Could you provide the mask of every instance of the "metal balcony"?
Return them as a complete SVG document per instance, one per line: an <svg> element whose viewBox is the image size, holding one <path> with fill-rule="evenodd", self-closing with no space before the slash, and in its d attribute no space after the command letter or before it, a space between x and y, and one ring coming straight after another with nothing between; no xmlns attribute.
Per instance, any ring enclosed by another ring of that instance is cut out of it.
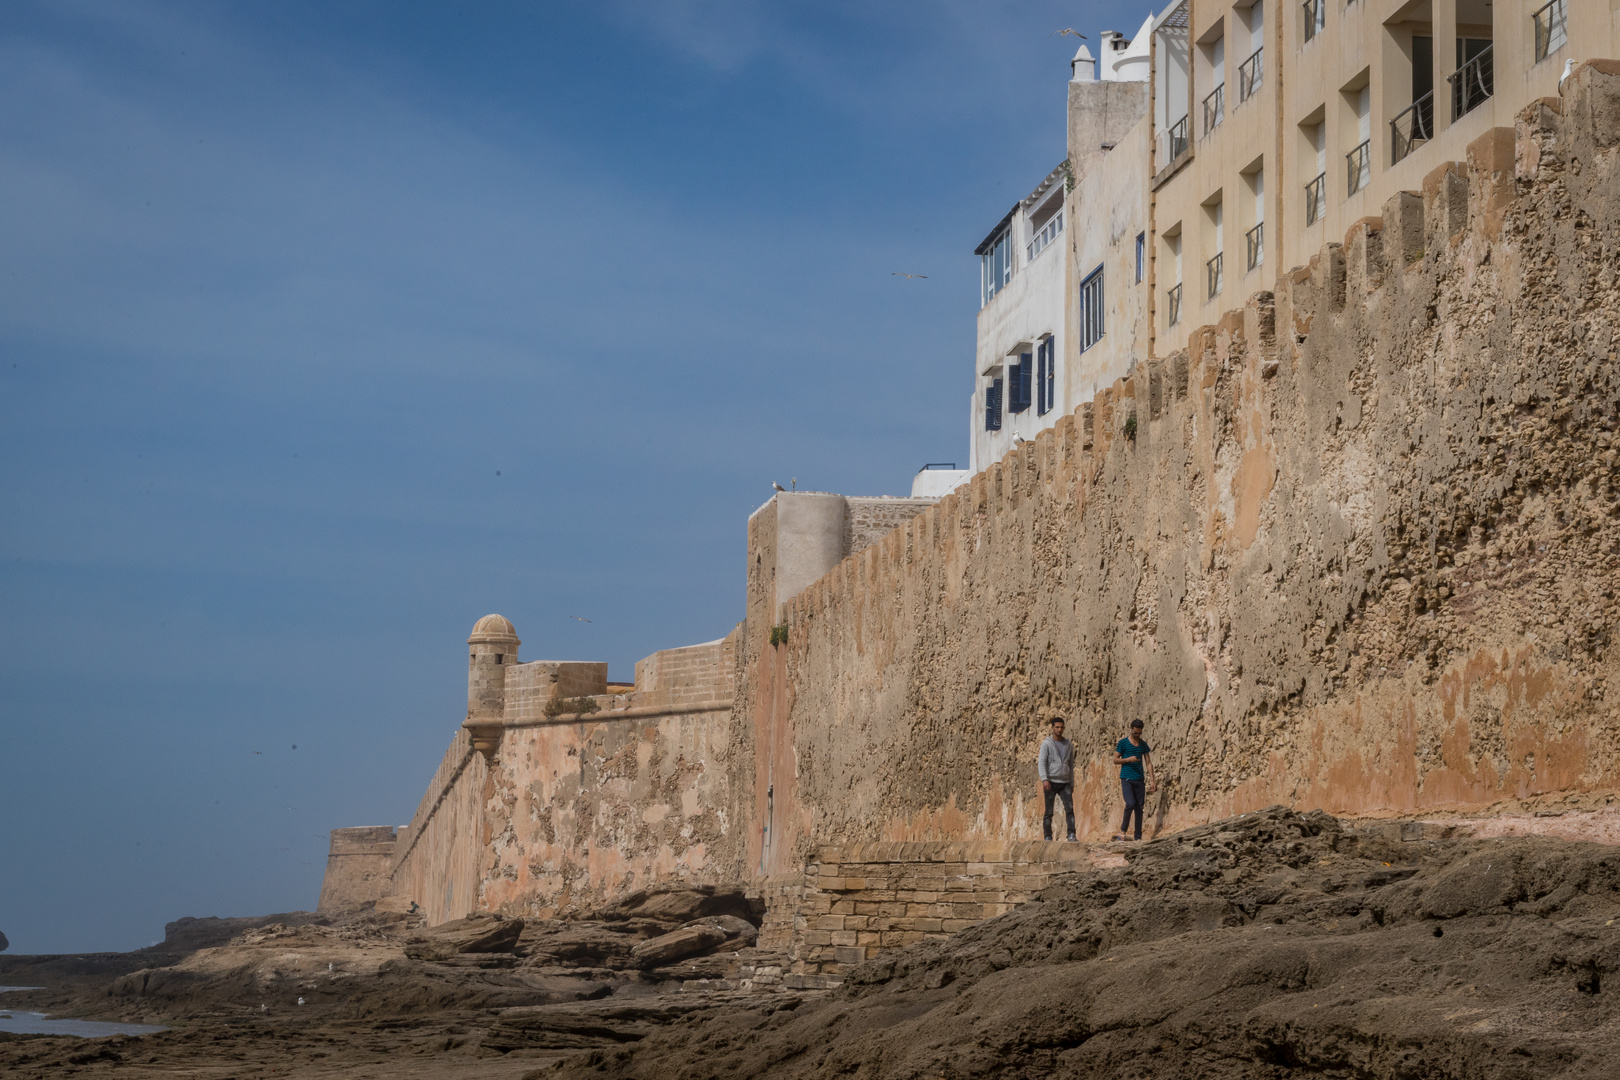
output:
<svg viewBox="0 0 1620 1080"><path fill-rule="evenodd" d="M1448 77L1452 94L1452 121L1459 119L1491 97L1493 93L1493 46L1488 46Z"/></svg>
<svg viewBox="0 0 1620 1080"><path fill-rule="evenodd" d="M1325 172L1317 176L1305 185L1306 207L1306 226L1314 225L1322 217L1325 210Z"/></svg>
<svg viewBox="0 0 1620 1080"><path fill-rule="evenodd" d="M1352 195L1370 184L1371 174L1370 141L1364 141L1346 155L1347 165L1347 194Z"/></svg>
<svg viewBox="0 0 1620 1080"><path fill-rule="evenodd" d="M1238 69L1240 92L1240 103L1249 99L1261 88L1263 71L1263 47L1257 49Z"/></svg>
<svg viewBox="0 0 1620 1080"><path fill-rule="evenodd" d="M1222 123L1224 116L1224 83L1214 89L1203 101L1203 134L1207 135Z"/></svg>
<svg viewBox="0 0 1620 1080"><path fill-rule="evenodd" d="M1392 138L1392 163L1398 163L1419 146L1434 137L1434 119L1433 112L1434 100L1432 90L1400 112L1390 122Z"/></svg>

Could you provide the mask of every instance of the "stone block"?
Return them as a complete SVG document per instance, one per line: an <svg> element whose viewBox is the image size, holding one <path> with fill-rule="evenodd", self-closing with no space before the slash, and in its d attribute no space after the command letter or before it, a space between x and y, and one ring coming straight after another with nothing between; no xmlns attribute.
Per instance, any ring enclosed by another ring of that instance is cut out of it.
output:
<svg viewBox="0 0 1620 1080"><path fill-rule="evenodd" d="M814 925L817 930L836 931L844 929L844 915L823 915L816 917Z"/></svg>
<svg viewBox="0 0 1620 1080"><path fill-rule="evenodd" d="M942 920L941 928L944 933L949 934L956 933L969 928L982 920L962 918L949 918Z"/></svg>
<svg viewBox="0 0 1620 1080"><path fill-rule="evenodd" d="M809 946L829 946L831 942L831 932L823 930L809 930L804 933L803 938L804 943Z"/></svg>
<svg viewBox="0 0 1620 1080"><path fill-rule="evenodd" d="M841 965L847 964L851 965L863 963L867 958L867 948L863 946L847 946L834 949L834 961Z"/></svg>
<svg viewBox="0 0 1620 1080"><path fill-rule="evenodd" d="M853 930L838 930L832 932L831 937L833 946L852 946L858 944L858 933Z"/></svg>

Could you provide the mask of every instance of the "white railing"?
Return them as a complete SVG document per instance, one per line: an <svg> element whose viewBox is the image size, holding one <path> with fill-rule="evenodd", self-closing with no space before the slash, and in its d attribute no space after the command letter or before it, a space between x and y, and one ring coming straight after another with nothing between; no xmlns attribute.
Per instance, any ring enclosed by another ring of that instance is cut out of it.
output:
<svg viewBox="0 0 1620 1080"><path fill-rule="evenodd" d="M1031 261L1055 240L1063 232L1063 210L1059 209L1045 224L1026 245L1026 262Z"/></svg>

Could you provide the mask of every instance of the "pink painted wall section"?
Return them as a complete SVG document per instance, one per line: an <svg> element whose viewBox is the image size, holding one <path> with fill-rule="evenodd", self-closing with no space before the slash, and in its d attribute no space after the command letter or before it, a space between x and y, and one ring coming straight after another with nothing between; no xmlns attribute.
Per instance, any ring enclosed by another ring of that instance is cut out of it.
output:
<svg viewBox="0 0 1620 1080"><path fill-rule="evenodd" d="M727 766L729 755L729 709L627 719L588 720L511 729L506 732L484 801L487 861L480 882L480 907L485 910L546 917L589 910L626 893L661 880L708 881L737 880L740 867L716 857L735 824Z"/></svg>

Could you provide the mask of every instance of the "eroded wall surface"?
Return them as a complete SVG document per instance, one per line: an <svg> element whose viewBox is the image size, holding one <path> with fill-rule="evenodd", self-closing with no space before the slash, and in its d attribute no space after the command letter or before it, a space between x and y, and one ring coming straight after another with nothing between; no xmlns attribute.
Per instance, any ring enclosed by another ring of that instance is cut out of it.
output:
<svg viewBox="0 0 1620 1080"><path fill-rule="evenodd" d="M1040 810L1033 761L1048 709L1066 714L1081 750L1077 805L1085 835L1107 833L1120 802L1108 751L1132 718L1144 719L1163 783L1149 804L1154 828L1176 827L1278 802L1356 814L1477 806L1543 792L1614 788L1620 779L1620 722L1612 695L1620 509L1615 498L1620 307L1620 66L1597 63L1580 67L1557 98L1473 143L1468 164L1444 167L1299 269L1164 360L1145 362L1095 400L786 603L787 644L768 644L769 582L751 575L735 736L735 791L758 816L745 861L770 875L805 865L816 845L893 840L1038 839ZM772 539L764 527L751 530L751 553Z"/></svg>
<svg viewBox="0 0 1620 1080"><path fill-rule="evenodd" d="M658 653L638 663L636 690L627 694L579 694L605 682L605 665L532 662L508 667L501 739L493 762L474 750L466 729L455 736L410 824L399 833L391 894L421 904L431 924L483 910L544 917L587 911L654 881L735 881L742 873L735 861L718 865L713 852L735 826L730 778L730 716L736 669L733 637ZM549 703L564 698L592 700L598 712L547 716Z"/></svg>
<svg viewBox="0 0 1620 1080"><path fill-rule="evenodd" d="M316 911L331 912L352 909L390 894L397 829L392 826L339 828L331 831L328 858Z"/></svg>

